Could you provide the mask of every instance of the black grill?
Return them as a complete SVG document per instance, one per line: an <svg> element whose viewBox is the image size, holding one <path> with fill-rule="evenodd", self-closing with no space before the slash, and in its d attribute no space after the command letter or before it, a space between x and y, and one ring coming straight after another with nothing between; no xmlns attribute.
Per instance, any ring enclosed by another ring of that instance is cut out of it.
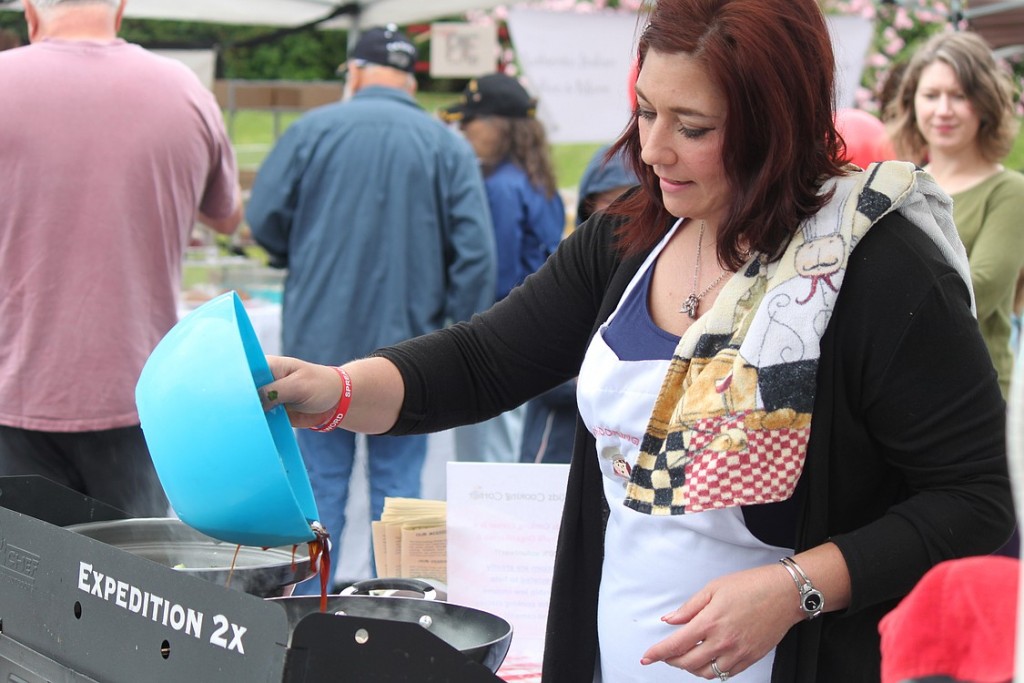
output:
<svg viewBox="0 0 1024 683"><path fill-rule="evenodd" d="M276 681L293 683L327 681L371 683L396 681L444 683L501 683L496 675L418 625L387 620L314 613L290 627L284 608L271 601L204 581L63 528L67 525L125 517L115 509L37 477L0 477L0 681L22 683L75 682L119 683L200 681L206 683Z"/></svg>

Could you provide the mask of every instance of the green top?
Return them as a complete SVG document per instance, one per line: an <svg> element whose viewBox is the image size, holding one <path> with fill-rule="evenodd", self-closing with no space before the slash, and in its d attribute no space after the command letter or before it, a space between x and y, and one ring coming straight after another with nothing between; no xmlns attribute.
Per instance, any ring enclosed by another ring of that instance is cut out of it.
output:
<svg viewBox="0 0 1024 683"><path fill-rule="evenodd" d="M1012 308L1017 278L1024 265L1024 174L1006 169L994 175L975 186L953 195L953 217L968 254L980 328L999 376L999 382L1005 399L1008 392L1014 356L1009 346Z"/></svg>

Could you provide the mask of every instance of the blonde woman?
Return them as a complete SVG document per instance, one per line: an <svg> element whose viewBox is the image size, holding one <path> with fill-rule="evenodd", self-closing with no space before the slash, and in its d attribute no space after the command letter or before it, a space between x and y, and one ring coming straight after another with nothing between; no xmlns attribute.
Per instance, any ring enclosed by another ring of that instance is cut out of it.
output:
<svg viewBox="0 0 1024 683"><path fill-rule="evenodd" d="M979 324L996 369L1003 395L1007 395L1013 359L1010 342L1015 286L1024 261L1024 175L1003 167L1000 163L1010 151L1019 126L1013 110L1013 91L1008 77L998 67L987 44L977 34L962 32L934 36L912 57L892 106L891 134L900 157L925 164L925 168L954 200L953 218L968 253Z"/></svg>

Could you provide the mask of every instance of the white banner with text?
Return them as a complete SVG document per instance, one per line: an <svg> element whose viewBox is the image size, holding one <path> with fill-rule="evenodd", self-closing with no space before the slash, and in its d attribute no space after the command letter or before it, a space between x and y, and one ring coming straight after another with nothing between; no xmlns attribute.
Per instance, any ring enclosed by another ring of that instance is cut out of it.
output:
<svg viewBox="0 0 1024 683"><path fill-rule="evenodd" d="M483 610L502 617L512 624L514 631L508 662L522 668L533 665L538 672L541 660L555 550L569 466L557 464L493 463L447 462L448 596L450 602Z"/></svg>

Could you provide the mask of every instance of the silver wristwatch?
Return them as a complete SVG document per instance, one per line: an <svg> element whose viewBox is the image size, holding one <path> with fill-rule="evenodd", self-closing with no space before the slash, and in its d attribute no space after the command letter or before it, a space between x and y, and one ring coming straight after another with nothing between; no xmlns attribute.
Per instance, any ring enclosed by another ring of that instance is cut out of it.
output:
<svg viewBox="0 0 1024 683"><path fill-rule="evenodd" d="M822 613L824 606L824 598L821 592L815 588L807 575L791 557L784 557L778 561L784 566L791 576L799 592L799 605L807 619L813 619Z"/></svg>

